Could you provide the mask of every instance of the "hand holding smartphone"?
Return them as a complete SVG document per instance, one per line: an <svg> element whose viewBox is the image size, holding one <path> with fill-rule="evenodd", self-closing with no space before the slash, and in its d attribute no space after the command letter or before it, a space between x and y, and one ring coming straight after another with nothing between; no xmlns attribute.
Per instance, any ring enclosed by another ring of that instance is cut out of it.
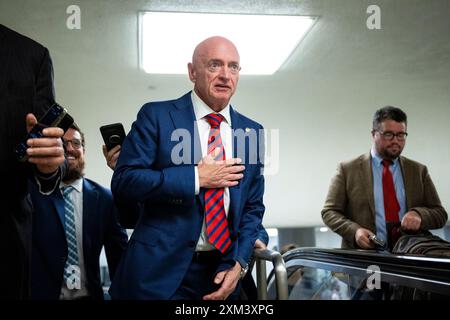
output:
<svg viewBox="0 0 450 320"><path fill-rule="evenodd" d="M48 127L58 127L63 129L65 133L72 124L73 124L74 120L68 113L66 109L59 105L60 104L54 103L49 109L42 118L40 118L37 124L33 126L33 127L27 135L27 137L16 147L15 154L19 161L24 162L28 160L27 150L29 147L27 143L28 139L41 138L44 136L42 131Z"/></svg>
<svg viewBox="0 0 450 320"><path fill-rule="evenodd" d="M116 146L122 144L126 136L123 125L120 123L116 123L112 124L106 125L100 127L100 131L102 135L107 151L109 151Z"/></svg>
<svg viewBox="0 0 450 320"><path fill-rule="evenodd" d="M374 243L375 246L379 249L384 249L386 245L385 241L381 239L380 239L374 234L369 237L369 240Z"/></svg>

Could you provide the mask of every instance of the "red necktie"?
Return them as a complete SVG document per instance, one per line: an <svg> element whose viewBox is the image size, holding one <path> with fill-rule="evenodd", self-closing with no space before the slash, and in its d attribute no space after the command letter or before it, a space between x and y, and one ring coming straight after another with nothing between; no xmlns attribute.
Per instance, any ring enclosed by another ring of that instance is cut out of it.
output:
<svg viewBox="0 0 450 320"><path fill-rule="evenodd" d="M231 243L227 219L224 206L224 188L218 188L216 189L207 189L205 193L205 209L206 231L209 242L216 248L223 253L229 247ZM223 119L223 115L212 113L205 117L211 126L208 139L208 148L207 155L212 154L217 147L221 150L215 158L216 161L221 160L225 160L225 152L220 133L220 124Z"/></svg>
<svg viewBox="0 0 450 320"><path fill-rule="evenodd" d="M400 206L397 198L392 174L389 168L393 161L387 160L382 160L383 168L382 181L383 189L383 193L385 213L386 227L388 242L391 251L401 234L398 226L399 220L399 216Z"/></svg>
<svg viewBox="0 0 450 320"><path fill-rule="evenodd" d="M385 215L386 222L395 222L393 223L399 222L399 217L398 215L400 208L397 198L392 174L389 168L392 163L390 160L382 160L383 168L382 180Z"/></svg>

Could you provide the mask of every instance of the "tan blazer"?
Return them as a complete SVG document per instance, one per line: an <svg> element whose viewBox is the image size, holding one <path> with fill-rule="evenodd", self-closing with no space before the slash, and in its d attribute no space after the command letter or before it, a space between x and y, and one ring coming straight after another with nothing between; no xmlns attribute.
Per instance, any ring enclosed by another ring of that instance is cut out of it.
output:
<svg viewBox="0 0 450 320"><path fill-rule="evenodd" d="M323 222L335 232L342 236L342 248L357 248L355 237L356 230L361 227L368 229L375 233L376 229L371 154L367 153L347 162L339 163L337 173L332 180L322 213ZM406 211L414 210L421 216L422 220L421 228L426 230L440 228L444 226L447 220L447 214L441 203L434 185L428 172L427 167L419 163L401 156L400 163L404 182L406 199Z"/></svg>

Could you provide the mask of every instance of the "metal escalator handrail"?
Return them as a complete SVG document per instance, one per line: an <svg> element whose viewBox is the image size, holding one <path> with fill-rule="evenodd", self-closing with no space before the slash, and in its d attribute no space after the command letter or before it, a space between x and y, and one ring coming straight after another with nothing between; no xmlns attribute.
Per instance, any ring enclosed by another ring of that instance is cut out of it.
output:
<svg viewBox="0 0 450 320"><path fill-rule="evenodd" d="M374 264L380 268L380 272L386 280L400 284L416 286L417 285L424 289L442 293L449 295L450 289L450 259L433 258L391 254L387 253L381 253L371 250L356 250L334 249L310 248L298 248L285 253L283 256L285 264L288 268L294 265L298 265L362 275L367 274L367 267Z"/></svg>
<svg viewBox="0 0 450 320"><path fill-rule="evenodd" d="M281 300L288 300L288 294L287 271L283 258L279 252L267 249L257 249L253 251L256 259L257 287L257 294L259 300L267 300L267 284L266 261L271 261L273 265L273 270L275 275L275 279L278 299Z"/></svg>

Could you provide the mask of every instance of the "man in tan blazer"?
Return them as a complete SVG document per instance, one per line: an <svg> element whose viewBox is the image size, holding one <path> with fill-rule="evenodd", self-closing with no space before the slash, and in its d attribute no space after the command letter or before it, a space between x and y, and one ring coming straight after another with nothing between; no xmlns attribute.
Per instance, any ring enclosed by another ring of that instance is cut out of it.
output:
<svg viewBox="0 0 450 320"><path fill-rule="evenodd" d="M406 143L407 116L400 108L386 107L377 111L374 116L372 133L373 145L370 153L361 155L355 159L338 164L337 173L331 183L322 213L322 217L325 224L342 237L342 248L358 248L369 249L375 247L369 237L374 234L379 238L392 244L389 228L386 224L386 212L391 211L385 202L393 198L396 205L397 218L403 230L412 231L434 229L443 227L447 220L447 214L441 203L426 166L400 155ZM389 193L384 185L389 168L392 188L391 195L383 195Z"/></svg>

